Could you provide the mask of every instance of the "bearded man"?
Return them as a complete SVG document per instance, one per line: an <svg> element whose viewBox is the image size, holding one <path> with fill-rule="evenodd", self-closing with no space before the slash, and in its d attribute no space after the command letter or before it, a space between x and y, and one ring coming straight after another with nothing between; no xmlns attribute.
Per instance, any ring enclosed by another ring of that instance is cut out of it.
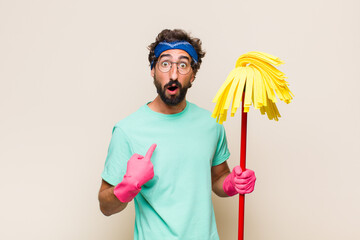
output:
<svg viewBox="0 0 360 240"><path fill-rule="evenodd" d="M155 42L149 45L149 60L151 72L158 94L154 100L145 104L132 114L118 122L113 129L112 136L102 176L102 182L99 193L100 208L103 214L108 216L122 211L130 201L134 200L135 208L135 218L134 239L139 240L206 240L219 240L211 196L211 191L221 197L226 197L241 194L246 194L253 191L256 178L254 172L248 169L243 170L237 165L231 173L226 160L230 157L224 127L216 122L210 112L186 100L187 91L192 85L205 53L202 49L200 39L191 37L187 32L178 29L172 30L167 29L159 33Z"/></svg>

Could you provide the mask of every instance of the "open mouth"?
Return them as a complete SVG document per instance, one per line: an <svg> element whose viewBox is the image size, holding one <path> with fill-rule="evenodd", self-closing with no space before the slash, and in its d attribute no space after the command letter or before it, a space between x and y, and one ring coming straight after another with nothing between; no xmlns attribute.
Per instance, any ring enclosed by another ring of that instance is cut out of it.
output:
<svg viewBox="0 0 360 240"><path fill-rule="evenodd" d="M175 86L171 86L167 88L167 90L170 95L174 95L177 94L179 87Z"/></svg>
<svg viewBox="0 0 360 240"><path fill-rule="evenodd" d="M164 87L166 90L167 94L174 96L177 95L181 88L181 84L176 80L170 80Z"/></svg>
<svg viewBox="0 0 360 240"><path fill-rule="evenodd" d="M177 89L179 87L175 86L170 86L172 87L168 87L168 90L173 91Z"/></svg>

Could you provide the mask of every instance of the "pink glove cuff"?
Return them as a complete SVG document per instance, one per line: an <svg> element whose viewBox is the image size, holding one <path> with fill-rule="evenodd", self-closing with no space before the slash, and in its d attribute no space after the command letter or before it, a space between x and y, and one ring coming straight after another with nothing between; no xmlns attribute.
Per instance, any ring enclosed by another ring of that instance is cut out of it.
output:
<svg viewBox="0 0 360 240"><path fill-rule="evenodd" d="M238 194L238 193L235 188L232 182L233 182L234 174L232 173L230 173L225 179L223 183L223 189L225 193L229 196L232 196Z"/></svg>
<svg viewBox="0 0 360 240"><path fill-rule="evenodd" d="M125 175L121 183L118 184L114 189L114 195L122 202L129 202L141 191L141 187L138 186L140 185L132 181L132 178Z"/></svg>

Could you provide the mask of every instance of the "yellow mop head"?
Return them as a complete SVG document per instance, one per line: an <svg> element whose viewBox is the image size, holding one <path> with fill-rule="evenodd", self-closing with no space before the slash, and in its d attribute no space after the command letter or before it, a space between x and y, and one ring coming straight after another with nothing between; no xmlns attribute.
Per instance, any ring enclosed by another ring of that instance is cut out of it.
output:
<svg viewBox="0 0 360 240"><path fill-rule="evenodd" d="M217 93L213 101L216 105L212 115L221 124L226 120L227 112L232 100L231 116L233 117L242 100L242 94L245 93L244 102L244 112L249 112L249 107L253 104L255 109L259 109L262 115L266 113L269 119L278 121L280 114L275 104L277 101L274 91L275 91L279 98L286 103L290 103L294 95L291 92L288 87L289 84L284 80L286 78L284 74L272 65L278 66L284 63L278 58L266 53L253 51L240 56L237 61L234 69L231 71L226 80Z"/></svg>

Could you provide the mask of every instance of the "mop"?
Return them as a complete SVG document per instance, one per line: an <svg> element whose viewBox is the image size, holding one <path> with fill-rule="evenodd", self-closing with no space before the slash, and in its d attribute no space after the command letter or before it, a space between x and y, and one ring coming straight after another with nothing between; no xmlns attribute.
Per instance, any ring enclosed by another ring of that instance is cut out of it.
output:
<svg viewBox="0 0 360 240"><path fill-rule="evenodd" d="M274 67L283 64L283 61L276 57L266 53L254 51L240 56L236 62L235 67L229 74L225 81L218 91L213 101L216 105L212 115L221 124L226 121L227 113L230 107L232 101L231 112L233 118L242 101L241 141L240 152L240 166L244 171L246 168L246 145L247 123L247 114L252 104L255 109L259 109L262 115L266 114L270 120L278 121L281 116L276 106L277 99L275 93L277 94L278 98L286 103L290 103L294 96L288 87L289 83L285 81L286 77L283 73ZM239 210L238 239L243 240L244 236L244 213L245 195L239 194Z"/></svg>

